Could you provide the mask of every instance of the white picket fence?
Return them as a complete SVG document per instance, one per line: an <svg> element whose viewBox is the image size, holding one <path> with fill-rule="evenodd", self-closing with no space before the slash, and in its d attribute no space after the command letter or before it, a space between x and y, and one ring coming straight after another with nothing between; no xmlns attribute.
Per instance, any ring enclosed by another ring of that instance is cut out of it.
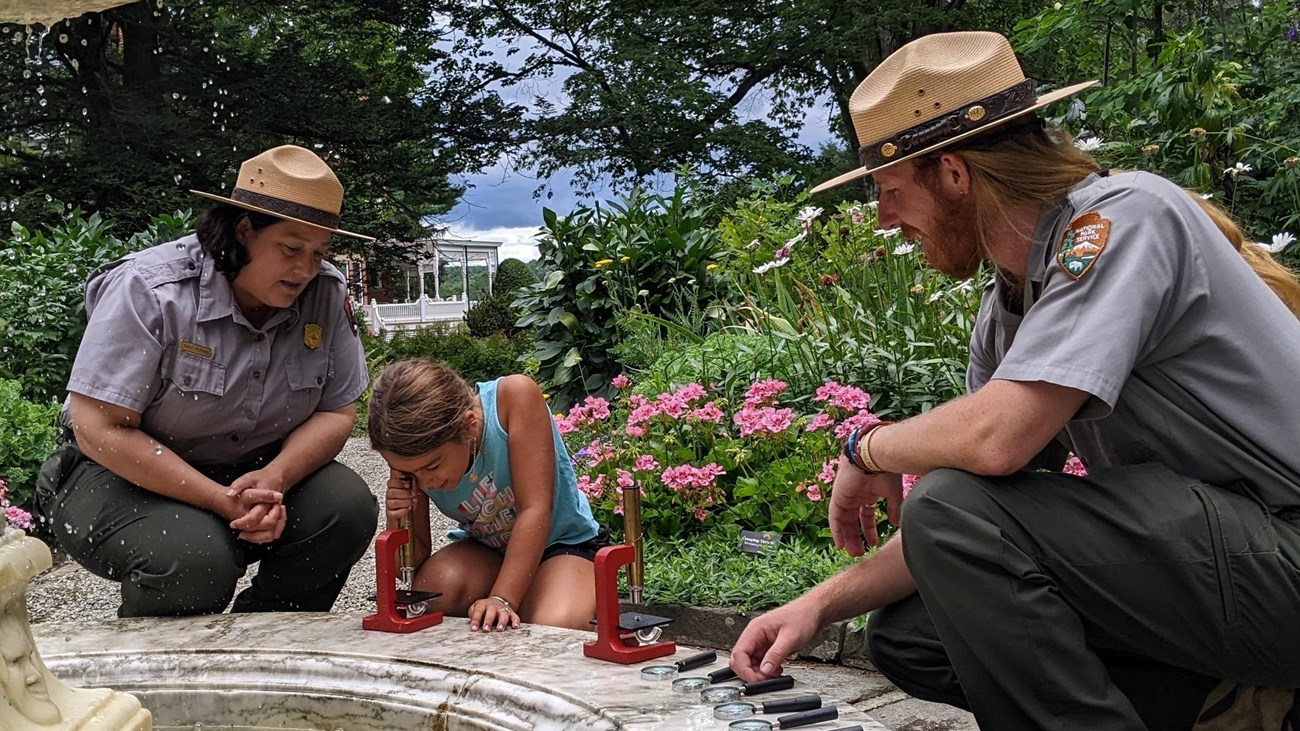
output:
<svg viewBox="0 0 1300 731"><path fill-rule="evenodd" d="M370 303L366 308L372 332L390 332L402 329L415 329L421 326L437 323L448 323L460 321L476 302L459 299L439 301L423 295L414 302L392 303Z"/></svg>

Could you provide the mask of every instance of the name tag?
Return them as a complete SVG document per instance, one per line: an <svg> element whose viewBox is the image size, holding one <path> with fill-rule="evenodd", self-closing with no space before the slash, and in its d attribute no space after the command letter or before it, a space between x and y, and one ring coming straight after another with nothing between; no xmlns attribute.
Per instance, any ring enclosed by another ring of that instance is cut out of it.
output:
<svg viewBox="0 0 1300 731"><path fill-rule="evenodd" d="M194 343L186 340L181 340L179 346L180 351L206 359L211 359L213 356L213 351L211 348Z"/></svg>

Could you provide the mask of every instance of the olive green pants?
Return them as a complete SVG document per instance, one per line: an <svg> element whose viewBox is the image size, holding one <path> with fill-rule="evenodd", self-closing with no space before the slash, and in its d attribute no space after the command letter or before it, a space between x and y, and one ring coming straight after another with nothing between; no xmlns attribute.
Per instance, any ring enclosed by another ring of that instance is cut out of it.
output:
<svg viewBox="0 0 1300 731"><path fill-rule="evenodd" d="M93 574L122 584L119 616L169 616L223 612L230 603L238 581L251 563L261 562L251 585L236 598L231 611L330 611L353 566L367 550L376 530L379 505L365 483L355 472L333 461L289 489L283 498L288 521L280 538L264 545L243 541L221 516L138 487L81 454L73 442L60 447L44 465L38 483L39 508L60 547ZM268 463L279 448L265 450L238 463L199 470L223 485Z"/></svg>
<svg viewBox="0 0 1300 731"><path fill-rule="evenodd" d="M983 729L1190 730L1209 691L1221 678L1279 688L1300 687L1300 533L1249 497L1182 477L1156 464L1102 470L1087 478L1029 471L998 479L942 469L924 477L903 504L903 550L919 594L873 613L868 630L868 648L878 668L902 689L918 697L970 709Z"/></svg>

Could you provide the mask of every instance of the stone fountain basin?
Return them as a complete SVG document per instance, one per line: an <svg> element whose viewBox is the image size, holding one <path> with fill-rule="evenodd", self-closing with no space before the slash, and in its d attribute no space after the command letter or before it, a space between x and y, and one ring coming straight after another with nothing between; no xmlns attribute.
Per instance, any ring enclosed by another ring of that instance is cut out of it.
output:
<svg viewBox="0 0 1300 731"><path fill-rule="evenodd" d="M465 619L447 618L442 625L404 635L361 630L361 614L315 614L231 614L184 618L143 618L84 624L38 624L32 628L42 659L55 676L76 687L108 687L136 694L154 715L154 728L283 728L361 731L401 728L406 730L555 729L726 729L697 695L673 693L669 682L641 680L639 668L693 655L697 649L679 647L676 655L627 667L584 657L581 644L594 634L540 626L487 634L470 632ZM868 731L886 731L883 725L840 703L841 719L806 728L829 729L859 723ZM765 700L813 692L804 685L759 698ZM726 665L726 657L687 674L701 675Z"/></svg>

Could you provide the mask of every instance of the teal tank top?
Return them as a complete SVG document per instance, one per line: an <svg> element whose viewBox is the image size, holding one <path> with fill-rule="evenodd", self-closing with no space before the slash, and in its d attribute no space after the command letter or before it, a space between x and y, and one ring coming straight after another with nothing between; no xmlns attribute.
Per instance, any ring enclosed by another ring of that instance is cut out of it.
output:
<svg viewBox="0 0 1300 731"><path fill-rule="evenodd" d="M470 470L453 489L424 491L439 511L458 522L459 529L448 534L453 541L471 538L504 553L515 523L516 505L509 459L509 436L499 422L497 404L498 380L476 384L484 415L483 443ZM599 527L593 516L586 496L579 491L570 456L552 419L552 428L556 468L551 531L547 544L579 544L597 537Z"/></svg>

